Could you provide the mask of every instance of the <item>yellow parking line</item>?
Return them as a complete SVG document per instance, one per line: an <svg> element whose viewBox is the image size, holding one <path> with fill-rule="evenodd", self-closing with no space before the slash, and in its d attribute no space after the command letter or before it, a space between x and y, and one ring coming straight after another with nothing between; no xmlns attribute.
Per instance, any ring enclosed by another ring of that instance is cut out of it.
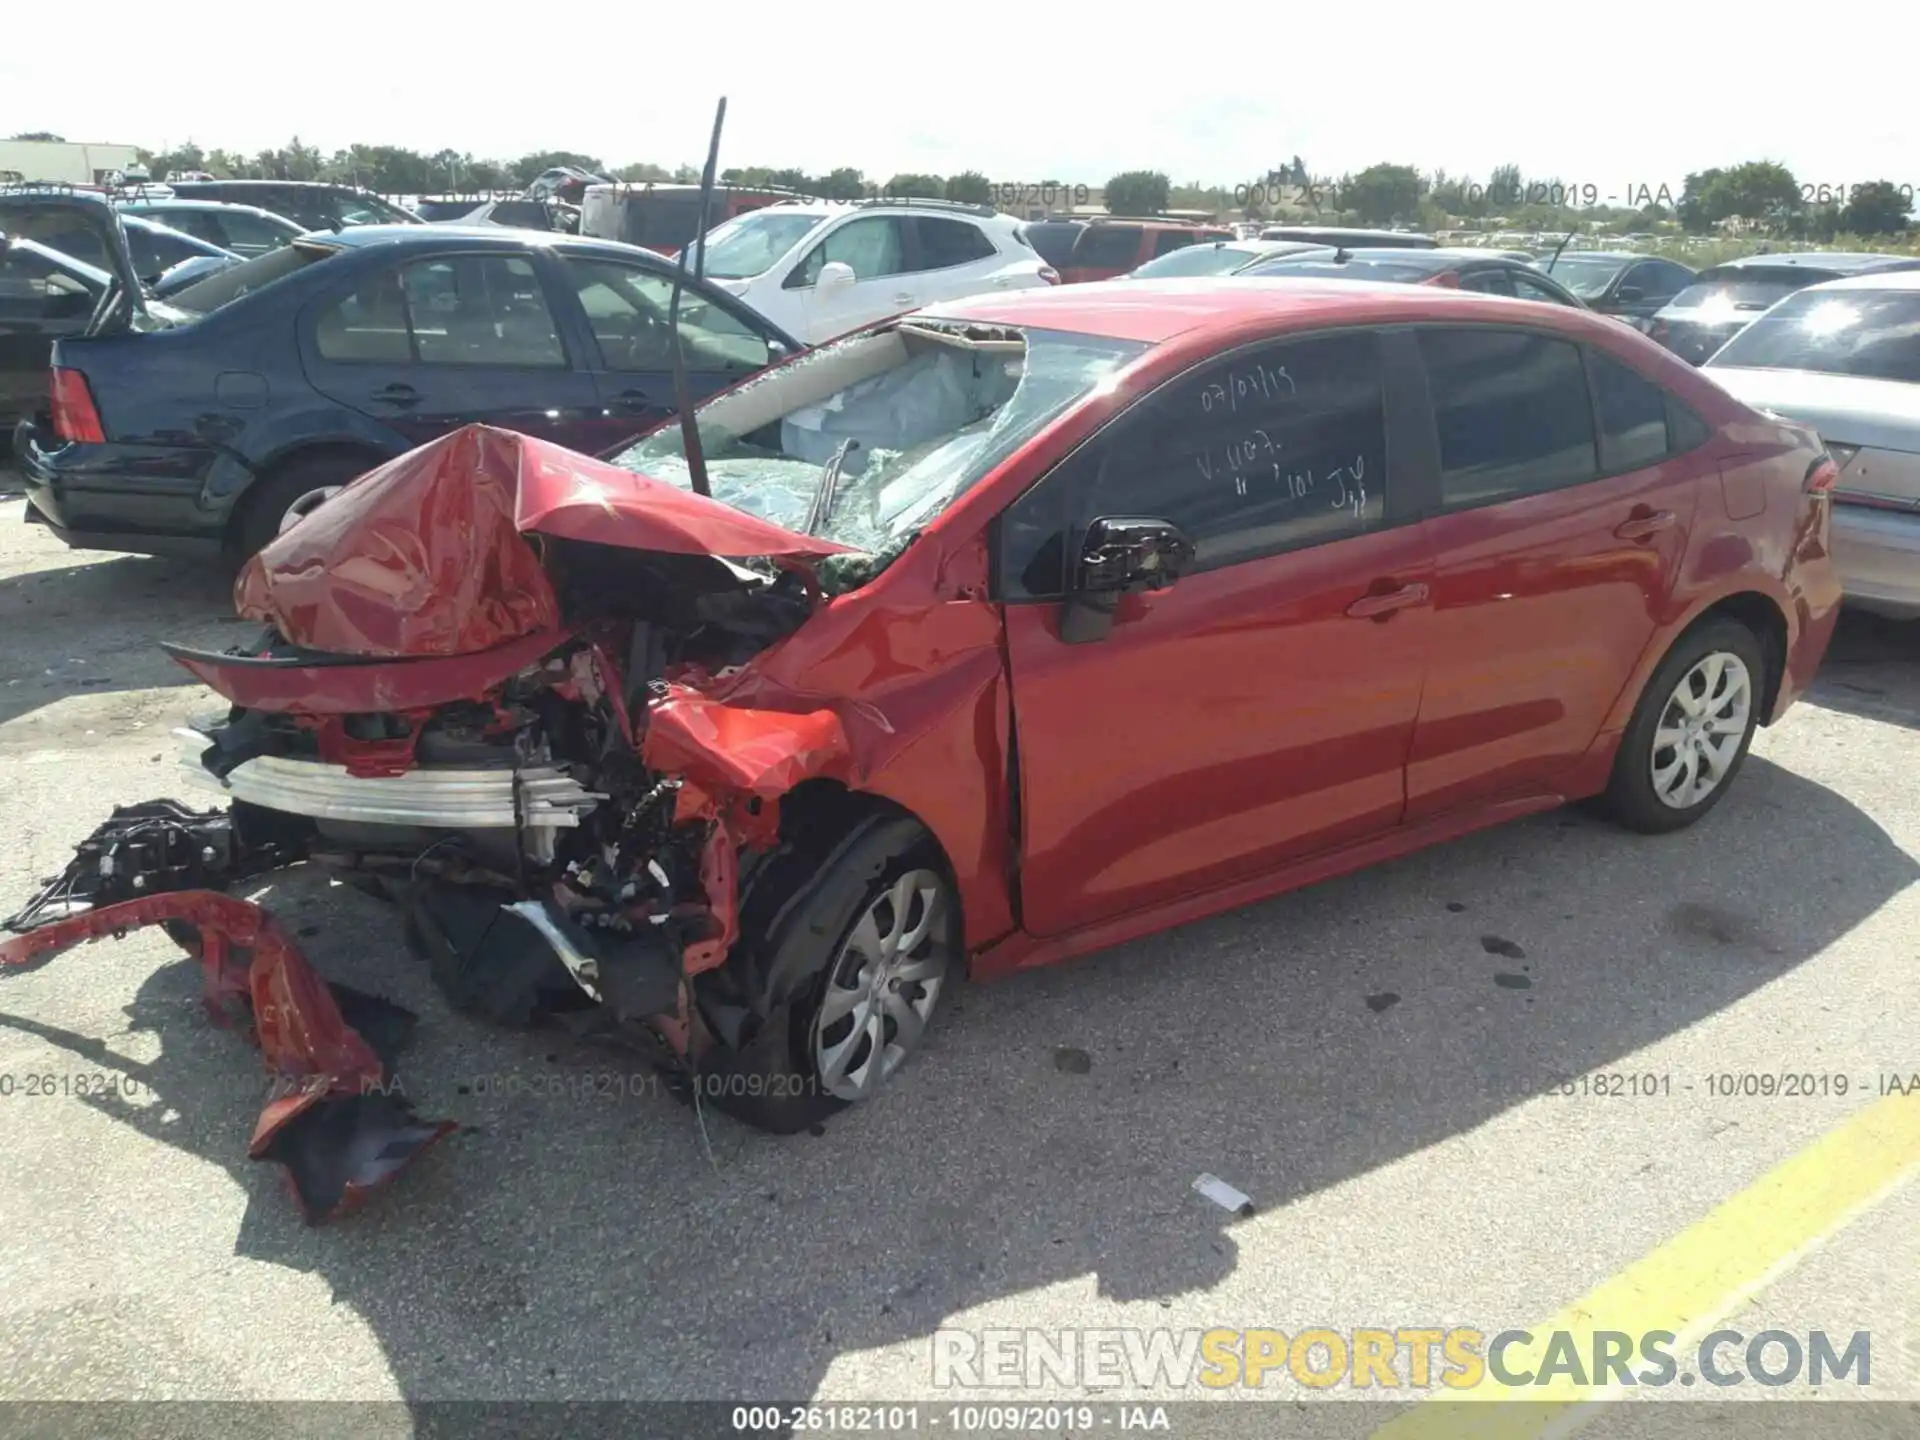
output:
<svg viewBox="0 0 1920 1440"><path fill-rule="evenodd" d="M1771 1170L1690 1227L1610 1279L1555 1317L1530 1328L1535 1342L1504 1351L1507 1371L1537 1373L1553 1332L1569 1332L1583 1364L1591 1364L1594 1331L1626 1332L1636 1338L1649 1331L1671 1331L1678 1337L1669 1351L1685 1368L1690 1351L1718 1323L1920 1169L1920 1093L1893 1093L1877 1101ZM1421 1403L1374 1431L1373 1440L1519 1440L1570 1433L1594 1413L1593 1404L1606 1393L1557 1374L1544 1384L1506 1388L1488 1376L1476 1389Z"/></svg>

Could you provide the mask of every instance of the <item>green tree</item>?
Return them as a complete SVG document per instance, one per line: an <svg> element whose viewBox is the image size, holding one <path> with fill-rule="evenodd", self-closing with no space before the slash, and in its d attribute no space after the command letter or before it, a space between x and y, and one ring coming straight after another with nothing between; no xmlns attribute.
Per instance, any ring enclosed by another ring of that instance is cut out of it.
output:
<svg viewBox="0 0 1920 1440"><path fill-rule="evenodd" d="M1864 235L1897 234L1909 228L1909 209L1912 197L1889 181L1876 181L1858 186L1838 215L1839 228L1849 233Z"/></svg>
<svg viewBox="0 0 1920 1440"><path fill-rule="evenodd" d="M207 156L199 146L189 141L171 150L157 153L146 158L155 181L163 181L169 176L188 171L205 170L209 168Z"/></svg>
<svg viewBox="0 0 1920 1440"><path fill-rule="evenodd" d="M1703 234L1725 214L1713 215L1709 214L1710 197L1726 172L1719 166L1699 172L1693 172L1686 175L1681 196L1676 203L1677 216L1686 232L1692 234Z"/></svg>
<svg viewBox="0 0 1920 1440"><path fill-rule="evenodd" d="M945 181L943 177L931 174L905 172L894 175L886 184L883 192L886 196L896 198L945 198Z"/></svg>
<svg viewBox="0 0 1920 1440"><path fill-rule="evenodd" d="M861 170L849 167L842 167L816 178L811 186L822 198L838 200L854 200L862 198L865 192L866 182Z"/></svg>
<svg viewBox="0 0 1920 1440"><path fill-rule="evenodd" d="M666 168L655 164L644 162L638 162L621 167L614 176L621 181L637 183L652 182L666 182L672 180L672 172Z"/></svg>
<svg viewBox="0 0 1920 1440"><path fill-rule="evenodd" d="M1421 176L1413 166L1377 164L1364 170L1341 186L1340 202L1342 207L1352 209L1364 220L1375 224L1412 219L1417 213L1421 195Z"/></svg>
<svg viewBox="0 0 1920 1440"><path fill-rule="evenodd" d="M1484 193L1484 205L1480 208L1483 215L1502 214L1518 208L1526 201L1526 187L1522 171L1518 165L1509 163L1494 168L1489 177Z"/></svg>
<svg viewBox="0 0 1920 1440"><path fill-rule="evenodd" d="M24 132L10 136L9 140L21 142L66 143L62 136L49 132Z"/></svg>
<svg viewBox="0 0 1920 1440"><path fill-rule="evenodd" d="M991 183L983 173L969 169L946 179L945 198L955 202L973 204L991 204L993 197Z"/></svg>
<svg viewBox="0 0 1920 1440"><path fill-rule="evenodd" d="M1107 181L1104 191L1107 212L1116 215L1148 216L1163 213L1168 205L1171 186L1166 174L1155 171L1135 170L1114 175Z"/></svg>

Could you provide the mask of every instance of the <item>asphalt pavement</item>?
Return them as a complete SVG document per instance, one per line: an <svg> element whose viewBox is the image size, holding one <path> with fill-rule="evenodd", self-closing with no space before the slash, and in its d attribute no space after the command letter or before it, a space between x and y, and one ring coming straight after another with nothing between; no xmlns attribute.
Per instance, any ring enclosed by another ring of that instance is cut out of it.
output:
<svg viewBox="0 0 1920 1440"><path fill-rule="evenodd" d="M263 1092L258 1056L200 1014L197 969L154 930L81 948L0 985L0 1336L0 1396L12 1399L893 1401L947 1399L930 1362L934 1332L1472 1327L1487 1334L1542 1325L1627 1273L1639 1318L1706 1306L1662 1291L1691 1259L1632 1269L1668 1244L1756 1273L1714 1302L1727 1329L1872 1334L1871 1392L1829 1385L1823 1395L1888 1402L1920 1425L1920 1327L1915 1324L1920 1198L1891 1182L1860 1203L1804 1215L1804 1234L1729 1240L1711 1217L1883 1098L1884 1077L1920 1074L1920 630L1848 616L1812 698L1758 741L1734 792L1697 828L1660 840L1628 835L1577 809L1540 816L1069 965L963 991L887 1095L799 1138L768 1138L658 1092L629 1060L556 1035L498 1030L451 1013L380 902L296 870L261 888L324 973L411 1006L423 1019L399 1072L418 1110L464 1126L362 1214L314 1230L245 1147ZM0 910L21 901L116 804L168 795L194 800L167 732L212 701L154 647L161 638L222 647L240 636L221 576L168 561L72 552L20 521L17 499L0 506ZM1364 1433L1387 1417L1277 1372L1267 1393L1335 1433ZM1257 1207L1242 1219L1193 1192L1203 1171L1237 1186ZM1739 1076L1829 1076L1809 1094L1745 1094ZM1594 1094L1593 1073L1626 1073L1644 1093ZM1051 1381L995 1398L1059 1398L1092 1392ZM1129 1384L1104 1396L1171 1399L1193 1391Z"/></svg>

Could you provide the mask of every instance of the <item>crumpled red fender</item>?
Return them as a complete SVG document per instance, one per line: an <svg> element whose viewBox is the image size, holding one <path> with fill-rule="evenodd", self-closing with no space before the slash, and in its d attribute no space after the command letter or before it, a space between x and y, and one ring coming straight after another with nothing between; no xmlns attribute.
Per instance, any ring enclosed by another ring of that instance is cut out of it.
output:
<svg viewBox="0 0 1920 1440"><path fill-rule="evenodd" d="M84 912L0 941L0 967L22 967L79 942L168 922L192 927L192 935L168 932L202 963L205 1004L216 1025L240 1029L259 1047L274 1082L249 1144L249 1157L279 1162L308 1223L317 1224L354 1208L457 1126L452 1120L424 1121L414 1116L373 1047L345 1018L336 995L269 913L255 904L213 891L191 890L156 894ZM342 990L368 1018L411 1021L411 1015L384 1002Z"/></svg>

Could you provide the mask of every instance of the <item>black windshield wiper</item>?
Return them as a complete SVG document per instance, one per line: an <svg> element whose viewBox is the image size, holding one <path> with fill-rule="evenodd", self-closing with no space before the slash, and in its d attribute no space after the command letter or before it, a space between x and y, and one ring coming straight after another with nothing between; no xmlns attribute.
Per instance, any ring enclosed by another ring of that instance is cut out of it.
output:
<svg viewBox="0 0 1920 1440"><path fill-rule="evenodd" d="M841 470L850 453L860 445L856 438L849 437L840 445L822 468L801 532L810 535L830 516L836 493Z"/></svg>

